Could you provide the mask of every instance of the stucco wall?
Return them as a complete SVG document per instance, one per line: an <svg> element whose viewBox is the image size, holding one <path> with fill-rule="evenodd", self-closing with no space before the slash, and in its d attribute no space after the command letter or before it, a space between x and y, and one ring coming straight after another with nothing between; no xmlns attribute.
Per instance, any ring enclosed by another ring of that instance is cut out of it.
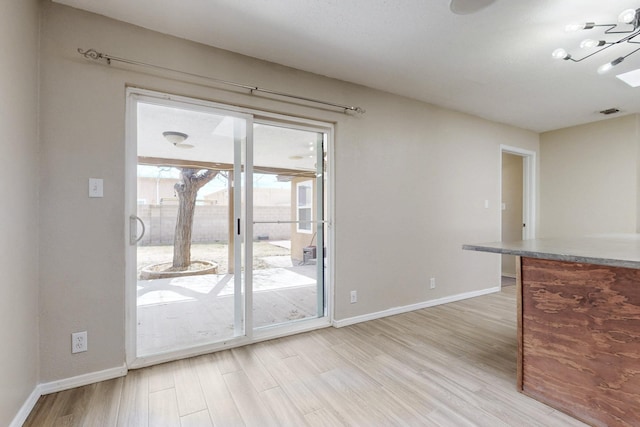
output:
<svg viewBox="0 0 640 427"><path fill-rule="evenodd" d="M289 226L291 243L291 257L296 260L301 261L304 259L303 252L303 248L310 246L317 246L316 234L315 231L317 227L317 223L311 223L311 232L302 232L298 231L298 224L292 224ZM316 196L317 186L315 180L310 180L307 178L294 178L291 182L291 205L289 209L291 219L295 221L298 220L297 215L297 207L298 203L297 190L297 185L306 181L310 181L312 188L312 199L311 204L312 220L317 222L316 211Z"/></svg>
<svg viewBox="0 0 640 427"><path fill-rule="evenodd" d="M41 364L43 382L123 365L125 358L125 244L129 213L125 211L125 87L129 85L335 123L335 180L333 229L335 233L334 298L336 320L496 286L499 279L499 257L461 250L462 243L498 240L500 233L500 143L538 151L538 134L432 106L424 103L196 44L58 5L46 4L43 36L42 115L43 149L41 167L42 204L48 215L41 218L42 319ZM219 78L360 106L368 111L363 115L348 115L247 94L224 88L213 88L116 66L107 67L84 60L75 53L77 48L94 48L116 55ZM89 331L89 352L72 356L68 350L69 334L75 329ZM87 178L98 177L105 179L105 198L87 199ZM349 304L349 291L358 290L359 303ZM428 290L429 277L437 277L437 289ZM385 203L380 202L380 194L386 194Z"/></svg>

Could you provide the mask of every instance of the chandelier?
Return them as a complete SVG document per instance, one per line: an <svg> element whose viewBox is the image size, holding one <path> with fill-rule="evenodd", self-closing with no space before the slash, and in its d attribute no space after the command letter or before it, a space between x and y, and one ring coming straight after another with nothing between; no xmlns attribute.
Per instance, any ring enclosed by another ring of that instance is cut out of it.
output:
<svg viewBox="0 0 640 427"><path fill-rule="evenodd" d="M620 13L618 17L618 22L613 24L598 24L593 22L589 22L581 24L570 24L565 27L566 32L572 32L584 30L592 30L598 27L605 28L603 32L602 36L609 36L613 35L618 38L611 41L600 39L594 39L588 38L582 41L579 46L583 49L596 49L595 51L585 54L581 57L575 58L564 49L560 48L553 51L552 56L557 59L568 60L575 62L580 62L608 49L613 46L626 43L633 44L640 44L640 41L634 41L634 38L640 35L640 9L627 9ZM597 70L599 74L603 74L607 72L624 61L626 58L640 50L640 46L627 54L614 59L600 66Z"/></svg>

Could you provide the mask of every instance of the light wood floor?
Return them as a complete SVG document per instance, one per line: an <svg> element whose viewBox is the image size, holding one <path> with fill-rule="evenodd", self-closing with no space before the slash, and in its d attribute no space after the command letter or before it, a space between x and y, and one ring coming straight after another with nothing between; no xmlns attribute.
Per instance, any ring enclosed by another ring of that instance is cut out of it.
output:
<svg viewBox="0 0 640 427"><path fill-rule="evenodd" d="M182 426L381 426L584 426L580 422L516 392L515 287L509 286L499 293L377 320L339 329L330 328L129 372L126 377L42 397L24 426L54 426Z"/></svg>

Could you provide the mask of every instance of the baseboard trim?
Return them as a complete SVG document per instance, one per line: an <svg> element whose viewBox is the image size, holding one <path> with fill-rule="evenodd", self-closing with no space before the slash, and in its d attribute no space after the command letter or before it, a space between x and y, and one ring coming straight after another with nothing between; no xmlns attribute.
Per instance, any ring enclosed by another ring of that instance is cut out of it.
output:
<svg viewBox="0 0 640 427"><path fill-rule="evenodd" d="M8 427L22 427L25 422L33 409L37 403L38 399L40 398L41 394L39 390L39 386L36 386L33 391L24 403Z"/></svg>
<svg viewBox="0 0 640 427"><path fill-rule="evenodd" d="M38 386L40 389L41 395L49 394L70 389L116 378L126 376L128 370L126 365L121 366L104 370L81 375L61 380L43 383Z"/></svg>
<svg viewBox="0 0 640 427"><path fill-rule="evenodd" d="M501 286L463 293L410 305L398 307L354 317L333 321L333 326L338 328L363 322L400 314L421 309L440 305L480 296L497 292L500 292Z"/></svg>
<svg viewBox="0 0 640 427"><path fill-rule="evenodd" d="M77 387L83 386L124 376L128 373L126 365L109 369L51 382L38 384L22 406L14 418L9 427L21 427L25 422L37 403L38 400L41 396Z"/></svg>

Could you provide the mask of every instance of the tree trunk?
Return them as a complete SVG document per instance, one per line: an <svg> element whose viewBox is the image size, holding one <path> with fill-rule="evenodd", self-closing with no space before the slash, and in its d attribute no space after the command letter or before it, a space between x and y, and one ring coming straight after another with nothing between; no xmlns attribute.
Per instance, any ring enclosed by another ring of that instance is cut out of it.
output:
<svg viewBox="0 0 640 427"><path fill-rule="evenodd" d="M175 184L174 188L178 196L179 201L176 225L174 238L173 269L178 270L185 270L190 266L191 260L190 252L193 223L196 204L197 193L200 188L210 181L217 175L218 171L210 170L201 170L186 168L181 168L181 181Z"/></svg>

